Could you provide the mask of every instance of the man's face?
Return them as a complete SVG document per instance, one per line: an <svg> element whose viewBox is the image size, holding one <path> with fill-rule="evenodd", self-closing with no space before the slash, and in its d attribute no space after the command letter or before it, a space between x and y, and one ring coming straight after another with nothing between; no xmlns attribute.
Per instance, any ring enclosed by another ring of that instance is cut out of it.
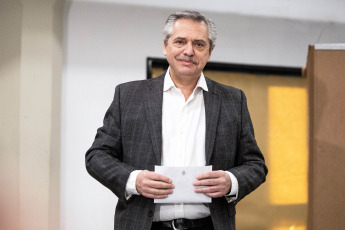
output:
<svg viewBox="0 0 345 230"><path fill-rule="evenodd" d="M209 41L208 36L208 29L207 25L203 22L197 22L192 20L186 19L180 19L175 22L173 27L173 31L166 45L164 43L163 52L165 56L166 56L170 66L170 75L173 77L186 78L188 77L197 78L200 76L203 69L206 64L210 59L211 54Z"/></svg>

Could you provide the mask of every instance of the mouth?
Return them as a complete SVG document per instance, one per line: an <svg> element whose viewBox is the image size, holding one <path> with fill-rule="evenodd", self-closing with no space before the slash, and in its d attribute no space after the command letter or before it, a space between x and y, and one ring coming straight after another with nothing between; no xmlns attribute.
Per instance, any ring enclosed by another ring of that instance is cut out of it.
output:
<svg viewBox="0 0 345 230"><path fill-rule="evenodd" d="M177 60L181 62L182 64L186 65L190 65L195 64L193 65L198 65L198 61L193 57L183 56L177 56L176 59Z"/></svg>

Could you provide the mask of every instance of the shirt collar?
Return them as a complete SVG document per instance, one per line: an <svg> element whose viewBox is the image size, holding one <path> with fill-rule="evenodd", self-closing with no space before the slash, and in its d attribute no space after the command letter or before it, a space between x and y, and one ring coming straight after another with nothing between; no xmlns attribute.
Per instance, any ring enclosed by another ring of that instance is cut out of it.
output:
<svg viewBox="0 0 345 230"><path fill-rule="evenodd" d="M163 91L168 91L170 88L175 87L176 87L174 83L171 78L170 73L169 74L170 67L169 67L166 73L164 81ZM208 91L207 83L206 82L203 72L202 72L200 77L199 78L196 86L195 89L198 88L200 88L204 90L204 91Z"/></svg>

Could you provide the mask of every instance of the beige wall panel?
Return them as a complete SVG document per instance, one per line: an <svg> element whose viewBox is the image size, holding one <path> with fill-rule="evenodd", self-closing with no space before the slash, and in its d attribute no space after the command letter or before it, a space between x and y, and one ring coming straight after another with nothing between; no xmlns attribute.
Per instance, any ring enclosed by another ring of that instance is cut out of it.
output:
<svg viewBox="0 0 345 230"><path fill-rule="evenodd" d="M261 75L212 71L205 71L204 75L223 84L242 89L247 96L248 106L254 126L256 139L265 157L269 172L266 182L237 205L236 224L238 230L306 230L307 219L308 187L307 181L308 165L308 154L307 131L308 126L307 107L307 79L298 77ZM159 76L165 70L156 68L152 72L153 77Z"/></svg>
<svg viewBox="0 0 345 230"><path fill-rule="evenodd" d="M310 80L310 101L311 107L310 118L310 159L310 185L309 226L309 230L319 230L328 229L339 230L344 229L345 223L344 213L345 207L345 197L343 192L345 188L344 180L345 176L345 122L344 118L345 112L345 50L315 50L312 46L309 53L308 68L308 76Z"/></svg>

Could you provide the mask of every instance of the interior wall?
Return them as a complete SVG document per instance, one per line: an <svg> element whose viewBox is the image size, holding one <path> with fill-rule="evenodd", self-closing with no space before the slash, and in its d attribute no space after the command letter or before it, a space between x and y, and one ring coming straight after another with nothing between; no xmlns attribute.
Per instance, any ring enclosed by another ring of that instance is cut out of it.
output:
<svg viewBox="0 0 345 230"><path fill-rule="evenodd" d="M0 27L1 31L0 40L0 125L0 184L2 188L0 191L0 229L18 229L17 220L18 215L19 189L18 176L19 178L19 105L20 73L20 66L21 22L22 18L21 11L21 7L18 1L8 0L0 2Z"/></svg>
<svg viewBox="0 0 345 230"><path fill-rule="evenodd" d="M19 229L32 230L59 230L60 218L60 189L60 112L62 56L62 12L64 0L47 0L43 1L31 0L1 0L0 6L0 141L0 230L15 230Z"/></svg>
<svg viewBox="0 0 345 230"><path fill-rule="evenodd" d="M115 86L120 83L135 80L146 79L146 57L163 57L161 31L167 16L179 9L170 9L148 8L106 3L82 2L71 2L65 12L65 33L64 43L65 63L62 86L61 181L61 225L63 230L113 229L113 222L114 210L117 199L113 194L87 174L84 163L84 154L91 145L96 133L96 129L102 125L103 116L113 97ZM299 21L218 13L204 12L208 16L213 19L217 26L218 32L217 44L211 58L212 61L238 63L289 66L305 66L308 45L316 43L345 42L345 25L321 22Z"/></svg>

